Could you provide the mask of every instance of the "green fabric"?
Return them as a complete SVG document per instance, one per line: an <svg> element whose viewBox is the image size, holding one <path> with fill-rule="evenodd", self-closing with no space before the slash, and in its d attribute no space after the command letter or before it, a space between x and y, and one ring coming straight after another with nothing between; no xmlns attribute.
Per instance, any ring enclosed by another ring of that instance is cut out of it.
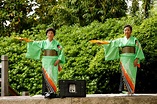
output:
<svg viewBox="0 0 157 104"><path fill-rule="evenodd" d="M105 60L110 60L119 59L119 48L114 45L114 42L110 42L110 44L104 45L105 51Z"/></svg>
<svg viewBox="0 0 157 104"><path fill-rule="evenodd" d="M41 50L39 46L35 44L32 43L34 42L30 42L28 43L27 44L27 50L26 57L29 58L37 60L41 59L40 58Z"/></svg>
<svg viewBox="0 0 157 104"><path fill-rule="evenodd" d="M117 39L112 41L111 40L109 44L105 44L104 46L105 54L105 60L111 60L118 59L120 54L119 49L121 47L130 46L134 46L136 51L134 59L139 58L139 60L141 60L145 58L142 50L141 45L137 39L135 37L131 36L130 39L126 40L128 39L126 37Z"/></svg>
<svg viewBox="0 0 157 104"><path fill-rule="evenodd" d="M134 67L134 61L137 57L139 60L138 60L139 62L137 63L140 63L140 59L141 60L145 58L142 50L141 45L137 39L135 37L131 36L128 40L126 37L121 38L111 41L110 42L108 45L104 45L105 55L105 60L112 60L120 58L121 65L125 68L124 69L131 80L131 81L134 85L135 87L136 79L137 67ZM119 48L124 47L126 46L134 46L135 48L135 53L120 53L119 50L120 52Z"/></svg>
<svg viewBox="0 0 157 104"><path fill-rule="evenodd" d="M62 47L57 40L54 39L51 43L49 40L38 41L28 42L27 44L27 48L26 57L29 58L39 60L40 59L41 51L44 50L56 50L58 54L58 59L60 60L60 64L64 64L65 62L65 57ZM60 46L60 50L58 47L56 46Z"/></svg>
<svg viewBox="0 0 157 104"><path fill-rule="evenodd" d="M120 61L125 70L130 77L130 78L134 85L135 85L136 81L136 79L137 67L134 67L134 61L135 55L134 54L130 54L124 53L126 54L121 54L120 57Z"/></svg>
<svg viewBox="0 0 157 104"><path fill-rule="evenodd" d="M28 58L35 59L39 60L40 59L41 51L44 50L53 50L57 51L58 55L59 56L42 56L42 67L45 69L49 76L55 84L57 87L58 77L58 65L56 66L54 66L54 64L56 60L60 60L60 63L58 64L62 64L65 63L65 58L62 47L57 40L54 39L51 43L49 40L37 41L35 41L27 43L27 50L26 57ZM57 47L59 46L60 48Z"/></svg>
<svg viewBox="0 0 157 104"><path fill-rule="evenodd" d="M54 66L55 61L59 58L56 56L53 57L49 56L43 56L42 59L42 65L46 71L49 75L50 78L52 79L56 86L57 86L58 78L58 65L56 66Z"/></svg>

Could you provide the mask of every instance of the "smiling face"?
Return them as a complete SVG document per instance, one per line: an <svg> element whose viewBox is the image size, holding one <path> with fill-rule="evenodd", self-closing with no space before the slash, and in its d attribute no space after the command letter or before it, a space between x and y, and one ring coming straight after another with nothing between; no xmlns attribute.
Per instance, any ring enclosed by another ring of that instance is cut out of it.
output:
<svg viewBox="0 0 157 104"><path fill-rule="evenodd" d="M124 29L124 33L127 39L130 38L132 31L130 27L125 27Z"/></svg>
<svg viewBox="0 0 157 104"><path fill-rule="evenodd" d="M54 37L54 32L50 30L50 31L47 32L47 36L50 42L51 41L52 41Z"/></svg>

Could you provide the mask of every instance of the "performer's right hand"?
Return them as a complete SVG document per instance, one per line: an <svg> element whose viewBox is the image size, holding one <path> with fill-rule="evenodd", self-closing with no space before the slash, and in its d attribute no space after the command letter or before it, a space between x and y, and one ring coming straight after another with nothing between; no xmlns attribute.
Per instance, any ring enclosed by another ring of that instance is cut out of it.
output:
<svg viewBox="0 0 157 104"><path fill-rule="evenodd" d="M102 45L102 43L101 42L97 42L98 45Z"/></svg>
<svg viewBox="0 0 157 104"><path fill-rule="evenodd" d="M19 40L21 41L25 40L24 39L20 37Z"/></svg>

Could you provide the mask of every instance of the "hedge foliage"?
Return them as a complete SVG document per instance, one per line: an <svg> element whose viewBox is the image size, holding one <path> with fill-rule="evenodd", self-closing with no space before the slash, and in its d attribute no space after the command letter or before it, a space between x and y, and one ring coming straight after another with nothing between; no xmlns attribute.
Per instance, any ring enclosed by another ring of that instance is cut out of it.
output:
<svg viewBox="0 0 157 104"><path fill-rule="evenodd" d="M95 21L89 25L84 27L79 27L77 24L72 26L63 26L57 30L57 34L55 38L62 44L66 57L66 62L63 66L63 70L59 74L59 79L73 79L77 80L81 79L86 80L87 84L87 94L100 93L117 93L119 84L120 73L119 68L119 61L117 60L109 61L105 61L104 55L104 51L103 47L95 44L91 44L88 40L94 39L105 40L109 40L118 38L123 36L123 29L124 25L129 24L133 25L133 31L132 35L136 36L139 40L141 42L142 46L146 59L141 62L141 69L138 71L136 92L147 93L153 92L157 92L156 87L153 83L157 78L155 74L157 70L156 71L155 65L157 61L157 43L156 39L157 27L157 16L148 19L142 20L136 17L126 17L119 19L109 19L104 23L102 23ZM0 37L0 55L8 55L9 59L9 82L12 88L16 89L20 93L23 91L29 91L30 95L41 94L42 85L41 66L41 61L38 61L25 58L26 48L26 43L18 41L13 37L26 37L30 39L37 40L41 40L46 39L45 29L51 26L39 25L29 30L23 30L22 34L12 33L12 37Z"/></svg>

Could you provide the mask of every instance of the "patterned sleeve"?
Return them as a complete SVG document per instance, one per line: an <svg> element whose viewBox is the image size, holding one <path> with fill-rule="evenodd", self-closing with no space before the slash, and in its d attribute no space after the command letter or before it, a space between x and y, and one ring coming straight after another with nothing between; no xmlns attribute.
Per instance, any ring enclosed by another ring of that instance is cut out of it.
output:
<svg viewBox="0 0 157 104"><path fill-rule="evenodd" d="M65 63L65 56L63 51L63 47L59 44L58 43L57 47L59 51L58 52L58 59L59 59L61 64Z"/></svg>
<svg viewBox="0 0 157 104"><path fill-rule="evenodd" d="M137 40L135 40L135 51L136 49L135 54L135 60L137 57L140 61L141 60L145 58L144 55L140 42Z"/></svg>

